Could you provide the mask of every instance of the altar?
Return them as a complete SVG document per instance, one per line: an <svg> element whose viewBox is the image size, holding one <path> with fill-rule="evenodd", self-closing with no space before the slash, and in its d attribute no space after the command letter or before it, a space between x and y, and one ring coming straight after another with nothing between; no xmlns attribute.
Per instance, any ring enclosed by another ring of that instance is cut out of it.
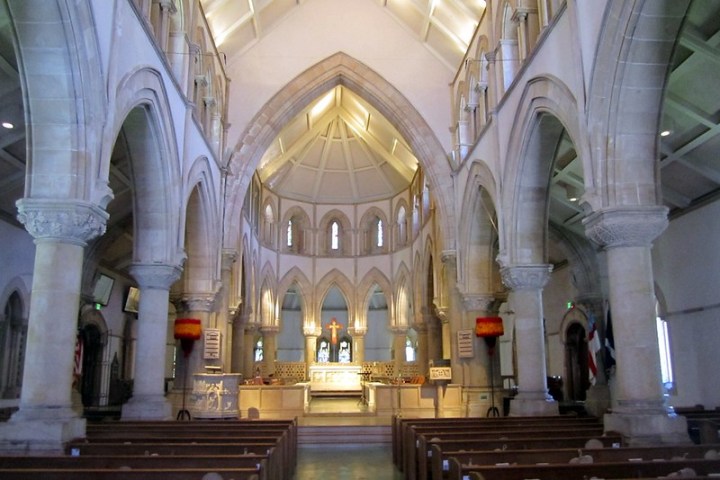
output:
<svg viewBox="0 0 720 480"><path fill-rule="evenodd" d="M324 393L326 394L335 392L344 394L353 393L361 394L362 390L361 377L361 366L357 364L337 363L317 363L309 366L309 381L311 393Z"/></svg>

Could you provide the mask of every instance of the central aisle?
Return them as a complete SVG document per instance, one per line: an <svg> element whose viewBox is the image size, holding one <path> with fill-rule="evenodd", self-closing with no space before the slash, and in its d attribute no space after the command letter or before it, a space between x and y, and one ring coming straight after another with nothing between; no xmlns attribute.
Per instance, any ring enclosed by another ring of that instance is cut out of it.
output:
<svg viewBox="0 0 720 480"><path fill-rule="evenodd" d="M298 451L298 461L296 474L293 480L315 480L319 479L348 480L400 480L404 477L394 466L392 462L392 450L390 445L382 445L372 444L367 446L359 445L331 445L299 446Z"/></svg>
<svg viewBox="0 0 720 480"><path fill-rule="evenodd" d="M309 414L299 420L299 438L297 471L294 480L314 480L318 479L347 480L400 480L404 476L393 466L390 432L391 419L387 417L377 417L368 413L365 405L358 401L359 397L314 397L311 402Z"/></svg>

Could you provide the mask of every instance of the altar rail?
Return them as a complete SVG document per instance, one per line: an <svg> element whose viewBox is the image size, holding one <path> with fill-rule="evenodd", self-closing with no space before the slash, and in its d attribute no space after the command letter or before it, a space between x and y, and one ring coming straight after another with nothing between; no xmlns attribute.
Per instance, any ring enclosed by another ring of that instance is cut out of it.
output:
<svg viewBox="0 0 720 480"><path fill-rule="evenodd" d="M353 363L353 365L360 365L362 372L368 374L370 380L385 383L390 383L402 379L408 379L416 377L420 375L420 368L418 364L414 363L403 364L399 369L396 369L395 362L389 361L387 362L369 362ZM304 362L276 362L274 378L278 379L285 384L291 384L309 381L308 372L308 365ZM264 377L268 376L264 364L258 363L256 366Z"/></svg>

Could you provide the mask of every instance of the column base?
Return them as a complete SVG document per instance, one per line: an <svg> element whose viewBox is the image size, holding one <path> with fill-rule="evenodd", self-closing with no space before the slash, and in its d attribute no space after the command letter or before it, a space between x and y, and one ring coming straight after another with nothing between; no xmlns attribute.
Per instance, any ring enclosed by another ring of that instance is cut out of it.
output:
<svg viewBox="0 0 720 480"><path fill-rule="evenodd" d="M502 400L495 399L495 403L494 405L497 415L493 414L492 390L486 387L465 387L465 392L467 396L467 417L485 417L502 416Z"/></svg>
<svg viewBox="0 0 720 480"><path fill-rule="evenodd" d="M559 404L545 392L521 392L511 400L509 416L548 416L559 415Z"/></svg>
<svg viewBox="0 0 720 480"><path fill-rule="evenodd" d="M591 415L600 418L608 411L611 405L611 399L610 390L608 385L592 385L587 391L585 403L586 411Z"/></svg>
<svg viewBox="0 0 720 480"><path fill-rule="evenodd" d="M632 446L667 444L688 444L692 443L688 433L687 421L685 417L664 413L610 413L604 415L604 426L605 432L615 431L622 434L624 444Z"/></svg>
<svg viewBox="0 0 720 480"><path fill-rule="evenodd" d="M26 409L20 408L7 422L0 424L0 453L11 454L57 455L64 453L65 444L72 440L86 438L86 420L78 416L70 408L54 408Z"/></svg>
<svg viewBox="0 0 720 480"><path fill-rule="evenodd" d="M171 403L163 396L151 396L137 397L133 396L127 403L122 406L121 420L131 421L134 420L173 420L172 409Z"/></svg>

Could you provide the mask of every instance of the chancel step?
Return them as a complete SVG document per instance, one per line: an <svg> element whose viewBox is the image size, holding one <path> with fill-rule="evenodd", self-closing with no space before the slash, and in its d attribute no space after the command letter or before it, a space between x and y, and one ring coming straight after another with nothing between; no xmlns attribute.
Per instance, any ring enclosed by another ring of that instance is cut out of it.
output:
<svg viewBox="0 0 720 480"><path fill-rule="evenodd" d="M391 444L392 440L391 427L386 425L366 426L345 425L347 426L300 426L298 429L298 444L307 446L316 445L339 444L345 445L352 444Z"/></svg>

